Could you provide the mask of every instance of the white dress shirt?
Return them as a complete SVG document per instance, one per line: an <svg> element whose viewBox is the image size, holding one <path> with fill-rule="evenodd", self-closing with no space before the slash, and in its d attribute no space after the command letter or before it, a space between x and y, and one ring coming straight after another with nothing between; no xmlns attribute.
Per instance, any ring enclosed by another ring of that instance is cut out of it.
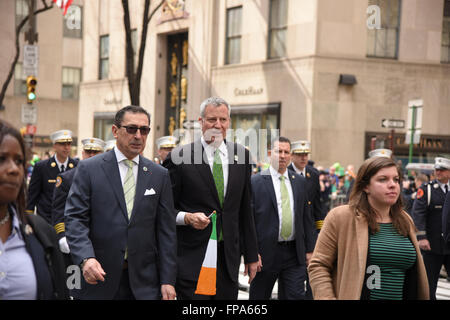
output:
<svg viewBox="0 0 450 320"><path fill-rule="evenodd" d="M64 165L64 171L65 171L69 168L67 168L69 160L69 157L67 157L64 163L59 162L55 153L55 157L54 157L58 167L58 168L61 173L61 166Z"/></svg>
<svg viewBox="0 0 450 320"><path fill-rule="evenodd" d="M298 169L292 161L292 165L296 173L302 175L304 177L306 177L306 167L302 170Z"/></svg>
<svg viewBox="0 0 450 320"><path fill-rule="evenodd" d="M128 165L123 161L128 159L115 145L114 150L117 159L122 185L123 187L128 170ZM139 163L139 155L136 156L136 157L131 160L135 163L134 164L133 168L132 168L135 181L135 184L137 184L138 167Z"/></svg>
<svg viewBox="0 0 450 320"><path fill-rule="evenodd" d="M228 150L226 145L223 141L218 148L221 160L224 179L224 198L225 198L227 190L228 177L229 167ZM207 144L202 135L201 142L206 154L209 166L210 166L211 172L213 172L214 157L216 149L212 144ZM184 220L186 212L181 211L177 214L176 221L176 225L186 225Z"/></svg>
<svg viewBox="0 0 450 320"><path fill-rule="evenodd" d="M286 185L288 191L290 203L292 218L292 231L291 235L288 239L284 239L281 237L282 215L281 189L281 182L280 180L281 174L271 166L270 166L269 170L271 175L277 202L278 213L279 219L279 226L278 241L291 241L295 239L295 230L294 225L295 227L294 200L292 188L287 168L283 175L285 177L284 181Z"/></svg>

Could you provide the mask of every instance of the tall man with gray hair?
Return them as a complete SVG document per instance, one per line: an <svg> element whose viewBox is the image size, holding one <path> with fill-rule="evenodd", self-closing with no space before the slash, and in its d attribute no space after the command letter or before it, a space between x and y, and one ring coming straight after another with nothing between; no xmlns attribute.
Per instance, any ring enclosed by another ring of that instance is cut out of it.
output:
<svg viewBox="0 0 450 320"><path fill-rule="evenodd" d="M251 206L251 153L241 145L225 140L227 130L230 124L230 105L222 98L210 97L201 104L199 122L202 129L202 137L192 143L175 148L166 159L163 164L169 171L172 183L175 210L177 215L178 267L176 287L178 299L238 299L238 277L241 253L244 255L245 270L249 275L249 283L253 280L259 267L255 226Z"/></svg>

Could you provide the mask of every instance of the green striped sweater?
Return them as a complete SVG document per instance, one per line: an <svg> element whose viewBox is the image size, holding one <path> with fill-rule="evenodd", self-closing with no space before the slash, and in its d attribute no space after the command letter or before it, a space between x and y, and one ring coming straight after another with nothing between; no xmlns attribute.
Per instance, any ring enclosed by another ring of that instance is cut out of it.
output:
<svg viewBox="0 0 450 320"><path fill-rule="evenodd" d="M370 290L370 300L376 300L380 299L387 300L399 300L403 299L403 287L406 271L414 265L416 261L416 251L410 239L399 234L392 223L379 223L380 229L376 234L369 236L369 264L366 269L368 274L371 275L367 281L367 284Z"/></svg>

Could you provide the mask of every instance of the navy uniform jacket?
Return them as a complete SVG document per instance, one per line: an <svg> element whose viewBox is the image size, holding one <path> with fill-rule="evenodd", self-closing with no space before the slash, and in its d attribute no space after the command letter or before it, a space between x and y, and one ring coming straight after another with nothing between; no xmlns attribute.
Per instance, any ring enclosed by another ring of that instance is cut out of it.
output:
<svg viewBox="0 0 450 320"><path fill-rule="evenodd" d="M440 187L436 179L430 182L423 184L418 190L413 206L412 215L415 224L418 230L417 237L418 240L427 239L430 243L432 253L439 254L449 254L450 250L445 250L444 239L442 233L442 212L445 199L445 194ZM430 185L431 194L430 205L428 205L428 185Z"/></svg>
<svg viewBox="0 0 450 320"><path fill-rule="evenodd" d="M448 191L446 196L442 213L442 224L443 230L442 230L445 242L447 247L450 247L450 191Z"/></svg>
<svg viewBox="0 0 450 320"><path fill-rule="evenodd" d="M271 175L269 170L265 170L251 177L252 186L252 205L257 233L259 253L260 253L264 270L270 270L276 264L275 260L279 233L279 216L277 202ZM306 196L306 179L297 174L293 170L289 170L288 173L292 188L294 201L293 208L295 215L295 239L298 263L302 265L306 265L305 256L306 252L313 252L316 237L315 237L312 217Z"/></svg>
<svg viewBox="0 0 450 320"><path fill-rule="evenodd" d="M82 276L79 299L112 299L118 290L122 273L126 248L130 287L136 299L160 299L161 284L175 284L176 274L176 225L170 178L167 170L139 155L139 161L134 203L130 220L128 216L123 188L116 156L114 150L84 160L79 163L66 203L65 212L66 236L70 249L73 262L78 265L85 259L93 257L98 260L106 274L104 283L100 281L95 285L87 284Z"/></svg>
<svg viewBox="0 0 450 320"><path fill-rule="evenodd" d="M64 214L65 206L68 194L73 181L74 176L77 168L72 169L59 174L58 173L57 180L54 190L53 200L52 207L52 222L51 224L54 228L57 234L59 239L63 238L65 235L65 231Z"/></svg>
<svg viewBox="0 0 450 320"><path fill-rule="evenodd" d="M320 186L319 179L319 172L314 168L308 165L307 165L305 169L306 173L306 180L307 198L308 204L312 207L310 211L313 217L313 223L318 232L322 228L323 222L327 213L326 209L321 200ZM287 168L295 172L292 162Z"/></svg>
<svg viewBox="0 0 450 320"><path fill-rule="evenodd" d="M28 200L26 210L29 213L33 213L36 206L37 210L37 213L43 217L51 225L51 220L52 204L54 188L56 182L56 178L60 171L55 160L55 155L49 159L40 161L35 164L28 188ZM71 158L69 158L67 170L77 166L78 161Z"/></svg>

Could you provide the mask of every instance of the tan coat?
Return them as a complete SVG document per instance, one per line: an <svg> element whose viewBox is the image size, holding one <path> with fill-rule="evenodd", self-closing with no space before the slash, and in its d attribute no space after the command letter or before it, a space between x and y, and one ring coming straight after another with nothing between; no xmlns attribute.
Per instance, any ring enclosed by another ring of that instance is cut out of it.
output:
<svg viewBox="0 0 450 320"><path fill-rule="evenodd" d="M355 300L360 299L365 277L369 238L368 224L363 215L355 213L347 204L333 209L328 213L318 238L312 258L308 268L310 283L315 300L326 299ZM417 286L418 290L417 299L429 299L429 290L425 267L416 237L414 224L407 213L403 212L411 222L409 237L417 251L417 267L418 273Z"/></svg>

